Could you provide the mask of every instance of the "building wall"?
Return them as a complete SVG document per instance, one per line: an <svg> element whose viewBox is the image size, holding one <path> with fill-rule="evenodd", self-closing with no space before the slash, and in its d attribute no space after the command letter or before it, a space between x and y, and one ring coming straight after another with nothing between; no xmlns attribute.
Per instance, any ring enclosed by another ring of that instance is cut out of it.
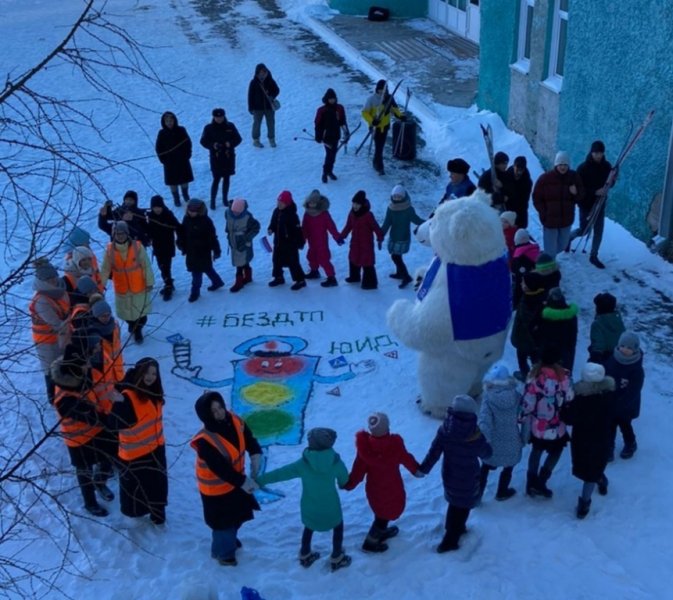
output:
<svg viewBox="0 0 673 600"><path fill-rule="evenodd" d="M606 142L608 160L614 160L627 137L631 122L637 127L650 109L656 110L654 120L624 164L618 182L610 196L608 215L622 224L643 240L649 239L650 231L645 221L651 200L663 189L673 113L673 8L668 0L632 3L616 3L612 0L570 0L569 35L566 57L566 75L561 96L558 145L570 152L574 165L583 160L592 141L599 138Z"/></svg>
<svg viewBox="0 0 673 600"><path fill-rule="evenodd" d="M477 101L478 106L496 112L507 122L510 104L509 99L510 88L509 69L509 64L514 60L516 48L516 33L518 18L518 9L514 6L517 2L504 2L500 0L484 0L480 6L481 19L480 40L480 58L479 87Z"/></svg>
<svg viewBox="0 0 673 600"><path fill-rule="evenodd" d="M391 18L403 18L426 17L428 13L428 4L427 0L329 0L330 7L339 11L343 14L358 15L367 15L368 11L371 6L376 6L390 9L391 13Z"/></svg>

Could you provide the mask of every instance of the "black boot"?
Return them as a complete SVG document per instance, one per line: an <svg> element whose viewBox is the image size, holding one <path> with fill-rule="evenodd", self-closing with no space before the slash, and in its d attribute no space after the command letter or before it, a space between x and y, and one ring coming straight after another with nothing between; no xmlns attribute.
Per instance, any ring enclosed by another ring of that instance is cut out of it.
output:
<svg viewBox="0 0 673 600"><path fill-rule="evenodd" d="M510 481L511 483L512 473L510 469L505 470L504 468L500 475L498 485L497 492L495 498L498 501L502 501L506 500L510 498L516 494L516 490L509 487Z"/></svg>
<svg viewBox="0 0 673 600"><path fill-rule="evenodd" d="M374 266L367 266L363 268L362 284L360 288L367 290L372 290L377 289L378 285L376 270Z"/></svg>
<svg viewBox="0 0 673 600"><path fill-rule="evenodd" d="M621 459L628 459L632 458L635 453L637 449L637 444L634 440L634 442L630 444L626 444L620 454Z"/></svg>
<svg viewBox="0 0 673 600"><path fill-rule="evenodd" d="M553 492L546 487L546 478L543 482L540 476L530 472L527 474L526 493L527 495L533 497L541 496L547 498L552 498Z"/></svg>
<svg viewBox="0 0 673 600"><path fill-rule="evenodd" d="M268 283L269 288L270 287L276 287L285 284L285 281L283 277L274 277L274 279Z"/></svg>
<svg viewBox="0 0 673 600"><path fill-rule="evenodd" d="M608 494L608 486L609 482L607 477L606 477L604 473L599 479L597 483L598 494L604 496Z"/></svg>
<svg viewBox="0 0 673 600"><path fill-rule="evenodd" d="M333 287L338 286L338 282L334 276L330 276L326 278L326 280L320 283L321 287Z"/></svg>
<svg viewBox="0 0 673 600"><path fill-rule="evenodd" d="M365 552L378 553L384 552L388 550L388 545L382 541L382 536L384 532L376 527L372 526L369 531L363 543L362 548Z"/></svg>
<svg viewBox="0 0 673 600"><path fill-rule="evenodd" d="M577 506L576 513L578 519L583 519L589 514L590 510L591 503L591 499L585 500L581 497L579 497Z"/></svg>
<svg viewBox="0 0 673 600"><path fill-rule="evenodd" d="M452 535L448 532L447 532L436 549L437 553L444 553L452 551L458 550L459 548L458 540L455 535Z"/></svg>
<svg viewBox="0 0 673 600"><path fill-rule="evenodd" d="M323 169L322 175L321 178L322 183L326 184L327 182L328 184L328 179L327 172Z"/></svg>
<svg viewBox="0 0 673 600"><path fill-rule="evenodd" d="M358 283L361 281L360 276L360 267L353 264L354 263L349 263L349 276L344 280L348 283Z"/></svg>
<svg viewBox="0 0 673 600"><path fill-rule="evenodd" d="M171 192L175 208L176 207L180 207L181 205L180 201L180 197L177 189L171 189Z"/></svg>
<svg viewBox="0 0 673 600"><path fill-rule="evenodd" d="M305 279L319 279L320 277L320 273L318 269L312 269L307 273L305 275Z"/></svg>
<svg viewBox="0 0 673 600"><path fill-rule="evenodd" d="M328 174L329 178L335 181L337 180L337 176L332 172L330 171Z"/></svg>
<svg viewBox="0 0 673 600"><path fill-rule="evenodd" d="M552 498L553 494L552 490L548 488L546 484L551 476L551 471L550 471L544 467L540 469L540 473L538 479L538 488L542 496L546 498Z"/></svg>

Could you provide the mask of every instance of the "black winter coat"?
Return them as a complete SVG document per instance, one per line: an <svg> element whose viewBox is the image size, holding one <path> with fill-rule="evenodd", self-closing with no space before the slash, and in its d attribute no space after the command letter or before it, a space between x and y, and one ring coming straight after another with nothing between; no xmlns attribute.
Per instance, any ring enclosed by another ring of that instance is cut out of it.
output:
<svg viewBox="0 0 673 600"><path fill-rule="evenodd" d="M492 205L496 208L503 210L505 205L504 194L504 187L497 191L494 188L492 174L492 169L488 169L483 172L478 181L478 187L492 196ZM496 175L501 184L503 182L505 173L497 171Z"/></svg>
<svg viewBox="0 0 673 600"><path fill-rule="evenodd" d="M171 257L175 256L175 243L176 235L180 240L182 231L182 226L171 210L164 206L161 213L157 215L151 209L147 214L148 222L147 229L149 237L151 241L154 253L158 257Z"/></svg>
<svg viewBox="0 0 673 600"><path fill-rule="evenodd" d="M99 213L98 218L98 227L112 237L113 226L116 221L125 221L129 228L129 235L131 239L140 241L144 247L148 247L150 241L147 231L146 211L135 206L121 205L116 207L108 206L103 214ZM129 221L123 218L126 213L131 213L132 217Z"/></svg>
<svg viewBox="0 0 673 600"><path fill-rule="evenodd" d="M297 256L298 251L304 247L305 242L300 221L298 217L296 204L292 203L282 210L274 209L268 229L273 235L273 250L274 258L280 266L289 266L294 263L292 258Z"/></svg>
<svg viewBox="0 0 673 600"><path fill-rule="evenodd" d="M605 365L606 373L615 380L616 387L615 418L619 420L635 419L640 415L641 399L641 393L644 381L643 356L641 352L641 358L635 363L628 365L622 364L617 361L614 356L610 357Z"/></svg>
<svg viewBox="0 0 673 600"><path fill-rule="evenodd" d="M315 130L315 138L316 142L325 142L329 144L338 142L341 137L341 128L346 126L346 121L345 112L343 106L337 103L333 104L327 102L317 110L314 122Z"/></svg>
<svg viewBox="0 0 673 600"><path fill-rule="evenodd" d="M529 202L533 184L530 174L527 167L518 179L514 175L514 167L509 167L502 178L503 184L503 194L507 199L505 205L506 210L512 211L516 212L517 216L516 223L517 227L527 227L528 220L527 217Z"/></svg>
<svg viewBox="0 0 673 600"><path fill-rule="evenodd" d="M488 458L492 453L492 449L477 426L477 414L463 412L454 412L450 408L444 423L440 426L428 452L418 470L428 473L443 454L442 477L445 498L452 505L462 508L474 508L479 496L479 479L480 467L479 458Z"/></svg>
<svg viewBox="0 0 673 600"><path fill-rule="evenodd" d="M542 311L544 307L544 293L541 291L537 293L523 293L520 301L518 305L512 328L511 337L511 342L514 347L521 352L525 353L529 356L536 356L539 352L539 342L537 338L538 331L541 320Z"/></svg>
<svg viewBox="0 0 673 600"><path fill-rule="evenodd" d="M233 527L238 527L243 523L254 518L253 511L261 509L254 496L243 491L241 487L245 481L245 476L235 471L225 457L206 441L199 439L196 443L196 450L199 457L206 462L209 468L223 480L233 485L235 489L225 494L214 496L201 495L205 523L210 527L217 530ZM234 446L238 446L238 437L229 415L225 421L217 421L210 415L210 401L206 394L197 401L196 409L197 414L204 424L204 428L222 436ZM244 430L244 438L245 450L251 456L255 454L261 454L262 450L259 444L246 424Z"/></svg>
<svg viewBox="0 0 673 600"><path fill-rule="evenodd" d="M615 404L615 382L611 377L607 377L600 382L590 382L580 381L574 385L575 396L572 402L564 404L561 410L561 419L568 425L572 425L571 444L572 472L574 476L586 482L598 482L605 470L612 446L613 437L612 426Z"/></svg>
<svg viewBox="0 0 673 600"><path fill-rule="evenodd" d="M163 167L165 184L169 186L176 186L192 182L194 178L190 162L192 151L192 143L186 129L178 124L177 117L172 113L167 112L161 116L161 128L158 133L155 145L156 153ZM164 120L167 115L172 115L176 121L171 129L164 124Z"/></svg>
<svg viewBox="0 0 673 600"><path fill-rule="evenodd" d="M274 110L269 99L275 99L280 93L279 87L273 78L271 72L261 63L256 66L255 75L249 84L248 93L248 112L259 111ZM260 80L257 76L261 69L266 69L268 74L264 80Z"/></svg>
<svg viewBox="0 0 673 600"><path fill-rule="evenodd" d="M213 258L218 258L221 254L221 249L214 224L207 214L204 204L201 213L195 216L185 215L182 222L182 237L179 241L179 247L186 256L186 267L189 272L206 272L213 266Z"/></svg>
<svg viewBox="0 0 673 600"><path fill-rule="evenodd" d="M577 318L578 308L574 303L560 308L553 308L548 306L543 309L537 330L534 334L541 349L547 346L554 346L560 350L561 354L560 364L572 374L578 334L578 322Z"/></svg>
<svg viewBox="0 0 673 600"><path fill-rule="evenodd" d="M209 150L210 158L210 166L212 174L218 176L235 175L236 159L235 148L243 141L235 125L231 122L225 119L221 124L214 121L205 126L200 141L201 146Z"/></svg>
<svg viewBox="0 0 673 600"><path fill-rule="evenodd" d="M577 173L582 181L585 189L585 197L577 204L585 210L590 210L597 200L596 191L604 186L612 168L611 163L604 159L600 162L594 161L590 152L583 163L581 163L577 169Z"/></svg>

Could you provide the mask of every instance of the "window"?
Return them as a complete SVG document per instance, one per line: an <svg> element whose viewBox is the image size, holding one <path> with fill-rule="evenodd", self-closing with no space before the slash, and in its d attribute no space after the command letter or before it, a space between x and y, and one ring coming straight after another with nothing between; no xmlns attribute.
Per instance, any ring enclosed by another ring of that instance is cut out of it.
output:
<svg viewBox="0 0 673 600"><path fill-rule="evenodd" d="M553 89L560 91L563 81L565 62L565 56L567 40L568 14L568 4L569 0L555 0L554 7L551 45L547 84Z"/></svg>
<svg viewBox="0 0 673 600"><path fill-rule="evenodd" d="M520 4L519 27L519 31L516 66L523 71L528 72L531 54L531 42L533 18L535 0L521 0Z"/></svg>

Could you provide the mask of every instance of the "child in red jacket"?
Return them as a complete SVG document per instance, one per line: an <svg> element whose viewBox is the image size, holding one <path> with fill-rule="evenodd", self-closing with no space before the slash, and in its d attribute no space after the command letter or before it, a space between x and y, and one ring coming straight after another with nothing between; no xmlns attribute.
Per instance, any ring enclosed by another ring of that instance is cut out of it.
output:
<svg viewBox="0 0 673 600"><path fill-rule="evenodd" d="M405 507L406 495L399 468L401 464L414 475L419 467L416 459L406 450L402 436L389 433L389 420L386 414L376 412L368 418L369 433L363 430L356 433L356 446L357 452L345 490L352 490L367 476L365 487L367 499L375 517L374 521L366 537L362 547L366 552L384 552L389 548L385 541L399 533L398 526L388 526L389 521L399 518Z"/></svg>
<svg viewBox="0 0 673 600"><path fill-rule="evenodd" d="M310 271L305 275L305 279L316 279L320 278L319 267L323 268L327 277L320 285L324 287L333 287L338 285L335 275L335 270L330 260L331 256L327 234L330 233L339 246L343 244L335 224L329 212L330 201L316 189L311 192L304 202L305 212L302 219L302 231L308 246L307 258Z"/></svg>

